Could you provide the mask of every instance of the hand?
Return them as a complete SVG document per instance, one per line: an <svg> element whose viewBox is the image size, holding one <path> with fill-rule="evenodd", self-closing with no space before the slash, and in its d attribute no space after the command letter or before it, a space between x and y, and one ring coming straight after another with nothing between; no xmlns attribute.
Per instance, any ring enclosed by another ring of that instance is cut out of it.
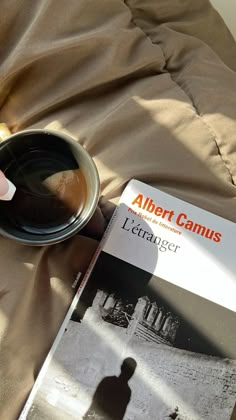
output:
<svg viewBox="0 0 236 420"><path fill-rule="evenodd" d="M13 183L6 178L2 171L0 171L0 200L9 201L13 198L14 194L15 194L16 188Z"/></svg>

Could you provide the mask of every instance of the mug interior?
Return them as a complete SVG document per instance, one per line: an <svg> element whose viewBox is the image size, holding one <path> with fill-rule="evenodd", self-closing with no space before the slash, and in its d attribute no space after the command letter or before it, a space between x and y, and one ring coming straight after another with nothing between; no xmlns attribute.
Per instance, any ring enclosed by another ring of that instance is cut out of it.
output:
<svg viewBox="0 0 236 420"><path fill-rule="evenodd" d="M1 168L5 174L16 186L16 194L11 202L0 202L0 224L3 234L25 243L37 245L54 243L68 238L80 230L88 221L96 209L99 193L99 181L97 172L94 162L85 150L74 140L64 134L41 130L28 130L14 135L0 145L0 156Z"/></svg>

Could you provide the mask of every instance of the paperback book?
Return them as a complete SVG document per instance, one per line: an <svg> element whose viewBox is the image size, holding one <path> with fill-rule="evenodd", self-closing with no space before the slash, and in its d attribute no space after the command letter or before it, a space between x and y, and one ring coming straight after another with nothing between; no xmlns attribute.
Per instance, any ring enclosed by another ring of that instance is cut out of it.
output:
<svg viewBox="0 0 236 420"><path fill-rule="evenodd" d="M86 274L83 279L51 350L44 364L19 419L88 420L163 420L167 419L188 420L228 420L232 418L236 397L236 303L235 248L236 224L190 204L136 180L131 180L125 189L116 210Z"/></svg>

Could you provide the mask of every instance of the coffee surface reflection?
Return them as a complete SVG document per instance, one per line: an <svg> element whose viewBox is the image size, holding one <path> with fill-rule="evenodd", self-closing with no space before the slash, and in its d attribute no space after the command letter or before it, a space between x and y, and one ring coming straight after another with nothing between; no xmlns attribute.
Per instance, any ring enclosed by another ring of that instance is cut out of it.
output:
<svg viewBox="0 0 236 420"><path fill-rule="evenodd" d="M74 221L82 212L86 203L87 189L85 178L81 169L73 163L68 160L68 156L60 154L33 150L10 165L6 172L6 176L8 176L16 186L16 192L12 201L6 204L8 208L6 213L10 223L30 233L51 233L63 229Z"/></svg>

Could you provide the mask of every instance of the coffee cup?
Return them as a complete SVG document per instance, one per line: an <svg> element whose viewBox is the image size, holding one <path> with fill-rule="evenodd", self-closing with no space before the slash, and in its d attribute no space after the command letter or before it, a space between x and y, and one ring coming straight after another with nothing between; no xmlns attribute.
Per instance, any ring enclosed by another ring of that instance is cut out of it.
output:
<svg viewBox="0 0 236 420"><path fill-rule="evenodd" d="M0 144L0 168L8 179L15 185L16 191L11 201L0 201L0 234L24 244L33 245L48 245L60 242L73 236L86 226L96 210L99 198L100 184L97 169L92 159L85 149L70 136L58 131L43 129L34 129L21 131L6 138Z"/></svg>

